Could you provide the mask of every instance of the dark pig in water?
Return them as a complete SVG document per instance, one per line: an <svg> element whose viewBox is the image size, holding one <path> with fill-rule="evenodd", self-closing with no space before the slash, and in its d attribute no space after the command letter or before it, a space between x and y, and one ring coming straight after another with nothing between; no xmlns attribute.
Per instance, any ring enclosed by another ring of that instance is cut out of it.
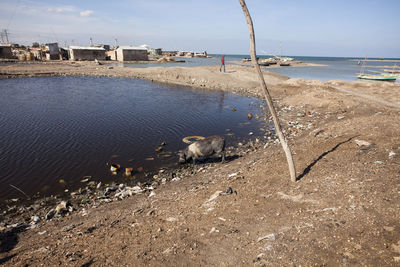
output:
<svg viewBox="0 0 400 267"><path fill-rule="evenodd" d="M225 138L218 136L211 136L204 139L195 142L191 144L186 148L184 150L180 150L178 154L179 156L179 163L184 163L189 162L192 158L194 165L199 157L209 157L215 155L222 156L222 162L226 161L225 160Z"/></svg>

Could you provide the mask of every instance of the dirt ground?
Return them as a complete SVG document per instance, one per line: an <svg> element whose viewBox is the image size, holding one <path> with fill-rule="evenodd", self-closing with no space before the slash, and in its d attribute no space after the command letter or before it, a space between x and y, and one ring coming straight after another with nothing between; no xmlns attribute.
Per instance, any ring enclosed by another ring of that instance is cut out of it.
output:
<svg viewBox="0 0 400 267"><path fill-rule="evenodd" d="M226 163L215 162L186 167L186 174L166 183L161 183L156 189L108 203L95 199L74 207L75 211L46 221L43 217L35 224L29 224L33 211L27 210L25 216L16 217L13 223L2 223L0 237L0 263L9 266L69 265L74 266L308 266L400 266L400 85L392 83L355 82L333 81L325 82L286 78L282 76L264 72L291 147L297 170L298 182L290 182L286 159L279 143L265 144L263 140L250 145L239 155L230 153ZM90 75L131 77L186 85L209 90L223 90L246 95L260 96L257 80L250 67L227 65L228 73L220 73L217 67L131 69L127 68L99 66L89 63L10 65L0 67L0 77L16 77L34 75ZM11 212L4 211L1 218L4 222Z"/></svg>

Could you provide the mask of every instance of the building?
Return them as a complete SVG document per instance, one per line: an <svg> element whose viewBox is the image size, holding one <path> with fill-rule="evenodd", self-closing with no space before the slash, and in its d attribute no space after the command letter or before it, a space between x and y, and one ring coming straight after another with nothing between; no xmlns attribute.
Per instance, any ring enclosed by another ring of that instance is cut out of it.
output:
<svg viewBox="0 0 400 267"><path fill-rule="evenodd" d="M59 60L60 58L60 53L58 45L58 43L49 43L45 45L46 60Z"/></svg>
<svg viewBox="0 0 400 267"><path fill-rule="evenodd" d="M97 59L98 60L105 60L106 56L106 51L104 48L98 47L88 47L74 46L70 46L69 49L69 56L70 60L74 61L89 60L89 61Z"/></svg>
<svg viewBox="0 0 400 267"><path fill-rule="evenodd" d="M162 48L153 48L152 47L151 52L153 56L158 56L162 55Z"/></svg>
<svg viewBox="0 0 400 267"><path fill-rule="evenodd" d="M147 49L142 47L125 46L121 46L116 49L116 54L118 62L119 61L136 61L140 60L143 61L147 61L148 59L148 53Z"/></svg>
<svg viewBox="0 0 400 267"><path fill-rule="evenodd" d="M109 60L115 61L117 57L116 54L116 50L113 49L109 51L106 51L106 59Z"/></svg>
<svg viewBox="0 0 400 267"><path fill-rule="evenodd" d="M0 44L0 58L7 59L12 59L13 57L12 48L10 44Z"/></svg>

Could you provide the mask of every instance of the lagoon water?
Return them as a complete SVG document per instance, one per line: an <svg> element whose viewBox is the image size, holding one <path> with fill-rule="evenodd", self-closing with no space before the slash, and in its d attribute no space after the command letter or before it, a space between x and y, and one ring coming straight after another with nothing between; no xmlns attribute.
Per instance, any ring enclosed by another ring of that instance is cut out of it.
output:
<svg viewBox="0 0 400 267"><path fill-rule="evenodd" d="M275 72L292 78L301 78L324 81L333 80L338 80L353 81L357 80L356 74L360 72L363 58L339 57L323 57L301 56L289 56L299 61L316 64L320 64L325 66L312 66L272 68L265 68L269 71ZM220 55L211 55L213 58L179 58L187 61L184 63L155 63L147 64L115 63L128 67L171 67L180 66L184 67L205 66L215 66L219 69L220 59ZM374 72L382 72L383 70L382 66L394 66L395 64L399 65L400 59L390 59L381 60L374 58L378 61L367 61L365 70L373 71L369 74L374 74ZM235 64L235 62L240 61L244 58L249 58L249 55L225 55L225 60L227 64ZM261 58L269 58L269 56L257 55ZM397 62L390 61L392 60L396 60Z"/></svg>
<svg viewBox="0 0 400 267"><path fill-rule="evenodd" d="M140 80L120 78L78 77L42 77L36 78L7 79L0 82L1 97L0 102L0 199L24 196L8 185L13 184L28 194L40 193L47 196L61 192L66 188L72 189L81 185L79 181L85 176L92 176L93 180L107 182L126 179L121 173L114 177L106 163L118 163L123 167L144 168L144 172L156 171L162 166L171 166L177 163L176 152L187 145L181 141L183 137L194 135L206 136L213 135L224 135L229 146L244 138L249 138L249 132L254 132L254 136L262 134L259 129L266 124L260 120L248 120L247 113L260 113L260 100L219 92L214 92L190 89L178 86L171 86ZM164 153L159 154L154 151L164 140L167 144ZM231 129L234 136L228 136L226 129ZM150 161L144 159L149 157L155 158ZM65 184L58 181L64 180Z"/></svg>

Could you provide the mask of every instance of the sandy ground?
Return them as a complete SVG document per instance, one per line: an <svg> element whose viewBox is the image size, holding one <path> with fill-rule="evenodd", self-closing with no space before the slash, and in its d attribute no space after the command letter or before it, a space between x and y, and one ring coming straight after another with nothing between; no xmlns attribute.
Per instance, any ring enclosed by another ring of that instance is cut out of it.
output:
<svg viewBox="0 0 400 267"><path fill-rule="evenodd" d="M265 145L263 140L245 146L241 153L228 152L228 162L223 164L217 161L186 166L179 178L158 185L155 189L120 200L114 200L108 203L94 198L74 207L75 211L47 221L42 217L36 224L29 224L32 215L40 214L39 210L23 208L7 210L2 211L0 229L0 263L9 266L67 265L76 266L281 266L400 266L400 84L389 83L329 81L327 82L293 79L265 72L265 76L294 155L298 178L297 183L290 182L286 160L278 142ZM131 69L84 63L65 63L0 66L0 77L16 77L36 75L89 75L131 77L185 85L208 90L223 90L245 95L260 96L257 79L249 67L227 65L227 73L220 73L217 67Z"/></svg>

